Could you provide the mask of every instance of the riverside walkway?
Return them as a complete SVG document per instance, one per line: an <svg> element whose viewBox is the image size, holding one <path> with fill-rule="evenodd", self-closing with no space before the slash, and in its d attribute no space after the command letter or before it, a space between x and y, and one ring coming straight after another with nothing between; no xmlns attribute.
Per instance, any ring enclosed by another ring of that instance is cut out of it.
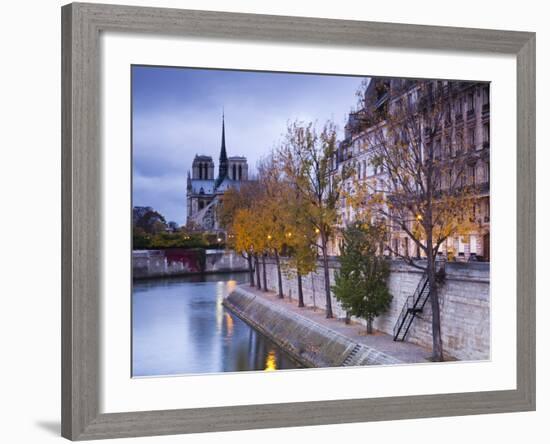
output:
<svg viewBox="0 0 550 444"><path fill-rule="evenodd" d="M260 297L272 304L306 318L313 322L323 326L344 336L357 343L365 345L380 352L391 356L404 363L425 363L430 362L431 350L412 343L393 341L392 336L376 330L370 335L365 334L366 327L357 323L346 324L344 320L333 318L328 320L325 316L325 311L319 308L307 307L298 308L296 299L289 300L286 296L284 299L279 298L276 292L259 290L246 284L239 285L247 292L253 294L257 297Z"/></svg>

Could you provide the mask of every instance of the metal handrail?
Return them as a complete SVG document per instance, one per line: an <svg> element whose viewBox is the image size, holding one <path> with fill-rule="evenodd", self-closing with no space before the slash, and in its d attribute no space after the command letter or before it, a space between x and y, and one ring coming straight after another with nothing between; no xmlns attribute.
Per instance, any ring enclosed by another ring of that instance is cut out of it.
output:
<svg viewBox="0 0 550 444"><path fill-rule="evenodd" d="M424 273L417 286L413 295L407 297L393 330L394 336L394 341L398 340L404 326L409 318L409 321L401 340L404 340L417 312L422 311L430 293L427 273ZM419 303L425 293L427 293L422 302L419 307Z"/></svg>

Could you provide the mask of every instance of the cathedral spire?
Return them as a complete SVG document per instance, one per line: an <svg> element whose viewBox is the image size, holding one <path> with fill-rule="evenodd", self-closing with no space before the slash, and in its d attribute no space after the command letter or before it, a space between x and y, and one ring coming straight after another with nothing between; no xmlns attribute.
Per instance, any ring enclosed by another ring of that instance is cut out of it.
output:
<svg viewBox="0 0 550 444"><path fill-rule="evenodd" d="M224 112L222 112L222 133L221 148L219 162L219 175L218 180L220 184L227 175L228 167L227 153L226 151L225 136L225 131Z"/></svg>

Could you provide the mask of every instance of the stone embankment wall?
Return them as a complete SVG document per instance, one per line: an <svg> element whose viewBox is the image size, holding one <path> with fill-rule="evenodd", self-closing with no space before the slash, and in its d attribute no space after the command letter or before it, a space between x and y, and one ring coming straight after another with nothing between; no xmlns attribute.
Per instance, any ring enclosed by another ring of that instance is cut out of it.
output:
<svg viewBox="0 0 550 444"><path fill-rule="evenodd" d="M360 365L382 365L399 364L401 361L365 345L359 344L335 331L316 323L305 317L281 307L253 294L241 286L231 293L224 301L224 305L241 318L280 346L296 360L306 367L330 367Z"/></svg>
<svg viewBox="0 0 550 444"><path fill-rule="evenodd" d="M441 313L441 329L444 352L448 357L463 360L486 360L490 358L490 308L489 263L472 262L470 263L446 263L446 279L439 289ZM393 298L389 311L375 320L374 328L392 336L395 323L408 296L413 294L421 277L421 270L405 265L402 261L393 261L389 281L389 288ZM425 347L432 347L432 331L431 326L432 314L429 300L422 313L418 314L410 329L406 340ZM303 278L304 303L307 305L325 309L325 299L323 270L320 263L317 271ZM297 301L298 293L296 276L288 272L283 274L283 291L285 296ZM268 288L273 291L277 291L277 275L276 266L273 260L268 259L266 266ZM336 300L332 297L333 312L336 317L342 318L346 315ZM334 273L339 267L339 262L333 258L330 262L331 283L334 283Z"/></svg>
<svg viewBox="0 0 550 444"><path fill-rule="evenodd" d="M181 276L191 274L223 272L235 272L247 270L247 262L242 256L232 251L217 250L183 249L173 248L175 249L155 250L134 250L132 256L132 261L133 277L139 279L159 277Z"/></svg>

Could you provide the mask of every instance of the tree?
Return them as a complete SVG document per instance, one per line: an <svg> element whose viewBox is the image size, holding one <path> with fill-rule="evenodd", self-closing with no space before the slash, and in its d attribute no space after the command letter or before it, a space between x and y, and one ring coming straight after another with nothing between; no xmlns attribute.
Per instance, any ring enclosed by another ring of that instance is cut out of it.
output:
<svg viewBox="0 0 550 444"><path fill-rule="evenodd" d="M384 228L381 224L373 225L368 222L358 222L343 230L343 242L341 254L339 258L341 266L335 277L335 284L332 288L335 296L347 313L365 319L367 323L367 334L372 334L372 321L389 308L392 298L387 286L387 281L389 274L389 265L386 258L377 250L384 233Z"/></svg>
<svg viewBox="0 0 550 444"><path fill-rule="evenodd" d="M152 234L156 234L166 230L167 226L165 218L159 213L150 207L134 207L133 212L133 228L140 228L146 233Z"/></svg>
<svg viewBox="0 0 550 444"><path fill-rule="evenodd" d="M142 228L138 227L133 227L133 239L132 248L135 250L147 249L151 248L152 240L151 235L145 232Z"/></svg>
<svg viewBox="0 0 550 444"><path fill-rule="evenodd" d="M258 216L256 228L260 236L258 243L268 252L273 254L276 263L278 283L278 297L283 299L284 295L282 280L282 274L281 253L286 250L297 234L293 232L292 215L289 211L288 196L292 192L288 182L283 180L282 169L276 155L272 152L258 163L258 190L260 196L255 206L255 211Z"/></svg>
<svg viewBox="0 0 550 444"><path fill-rule="evenodd" d="M256 220L254 207L259 198L259 190L256 181L249 181L241 184L239 188L230 188L225 192L221 198L221 205L217 205L218 217L221 225L227 231L226 245L240 252L243 257L247 260L249 271L249 279L251 287L255 286L254 269L253 260L255 260L256 273L258 274L256 281L258 288L261 288L259 276L259 270L257 265L258 243L258 235L254 221Z"/></svg>
<svg viewBox="0 0 550 444"><path fill-rule="evenodd" d="M170 231L174 232L178 231L179 227L178 223L174 221L169 221L171 222L168 222L167 226Z"/></svg>
<svg viewBox="0 0 550 444"><path fill-rule="evenodd" d="M231 187L226 190L224 194L220 196L221 204L216 206L217 215L220 226L224 227L226 230L230 230L234 220L235 215L238 210L243 208L252 209L258 199L259 190L257 180L248 180L250 181L241 182L239 188Z"/></svg>
<svg viewBox="0 0 550 444"><path fill-rule="evenodd" d="M290 276L295 275L297 280L298 294L298 307L304 307L302 278L317 269L317 251L316 244L318 235L315 229L304 214L304 203L301 199L299 193L291 191L286 193L284 202L285 208L284 212L287 216L289 229L295 235L288 239L287 252L289 257L287 274Z"/></svg>
<svg viewBox="0 0 550 444"><path fill-rule="evenodd" d="M253 270L252 260L254 252L254 239L251 234L253 229L253 216L251 211L246 208L241 208L236 211L232 225L232 243L236 251L240 251L247 260L249 271L249 282L251 287L255 287L254 268ZM257 282L258 287L261 285Z"/></svg>
<svg viewBox="0 0 550 444"><path fill-rule="evenodd" d="M303 216L313 228L318 236L313 245L320 251L323 263L325 287L326 307L326 318L333 318L328 257L328 243L332 233L333 227L337 221L337 204L343 192L340 185L347 176L348 170L344 168L338 172L331 169L332 161L336 155L336 128L331 122L327 122L319 132L312 123L304 124L299 121L289 125L285 141L279 148L277 153L285 178L298 195L303 205Z"/></svg>
<svg viewBox="0 0 550 444"><path fill-rule="evenodd" d="M357 189L356 200L369 208L378 219L386 221L390 235L386 243L386 249L394 255L400 257L409 264L426 272L430 287L430 298L432 310L433 360L439 361L443 359L438 291L436 283L436 258L441 245L451 236L471 230L471 213L476 193L474 184L469 183L466 173L468 164L474 153L463 150L463 136L461 127L450 125L451 104L454 99L453 90L434 89L434 81L408 81L402 89L394 88L388 80L372 79L374 87L369 86L361 95L363 101L358 117L365 128L364 147L371 160L372 165L384 173L372 181L366 181L363 190ZM407 251L401 252L391 241L391 233L402 232L415 244L426 260L425 264L415 260Z"/></svg>

